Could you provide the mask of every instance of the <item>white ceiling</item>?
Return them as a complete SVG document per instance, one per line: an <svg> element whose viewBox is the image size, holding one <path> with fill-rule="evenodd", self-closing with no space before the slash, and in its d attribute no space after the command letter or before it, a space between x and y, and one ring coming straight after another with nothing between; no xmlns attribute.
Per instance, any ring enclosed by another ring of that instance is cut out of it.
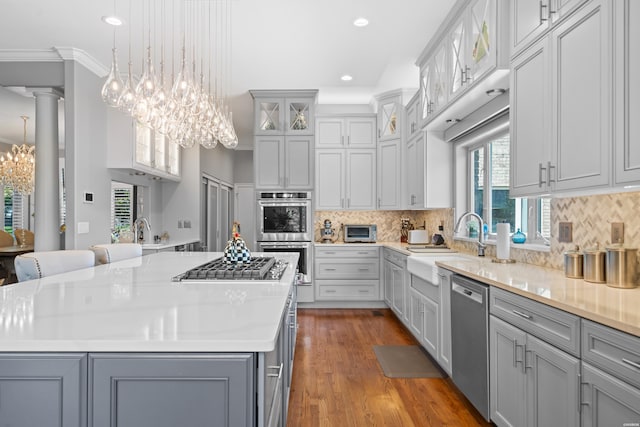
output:
<svg viewBox="0 0 640 427"><path fill-rule="evenodd" d="M319 104L368 104L372 95L396 88L418 86L418 72L415 61L453 5L453 0L271 0L232 0L232 42L231 59L232 77L228 92L241 147L251 147L252 102L248 89L319 89ZM0 21L0 49L46 49L54 47L74 47L84 51L106 66L110 64L112 28L101 21L101 16L111 14L114 9L114 0L3 0ZM22 114L33 116L33 101L3 90L0 94L0 141L22 142ZM139 64L140 53L141 21L137 16L142 0L133 0L132 29L134 33L133 49L135 65ZM125 71L128 29L124 27L116 36L121 71ZM128 19L129 0L115 0L115 9L118 14ZM361 14L371 22L368 27L358 28L351 24ZM170 12L174 0L150 0L152 4L161 5L163 1ZM342 82L339 77L347 72L355 78L350 82Z"/></svg>

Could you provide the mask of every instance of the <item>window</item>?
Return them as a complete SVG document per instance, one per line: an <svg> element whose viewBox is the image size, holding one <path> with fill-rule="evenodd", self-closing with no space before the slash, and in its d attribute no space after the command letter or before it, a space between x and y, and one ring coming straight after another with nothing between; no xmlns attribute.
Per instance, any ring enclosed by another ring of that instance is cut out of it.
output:
<svg viewBox="0 0 640 427"><path fill-rule="evenodd" d="M12 234L16 228L25 228L24 215L25 210L23 205L25 200L28 200L28 197L24 197L20 193L15 193L11 187L4 187L4 202L3 206L4 222L4 231Z"/></svg>
<svg viewBox="0 0 640 427"><path fill-rule="evenodd" d="M116 182L112 182L111 217L111 224L112 232L117 233L124 230L131 231L132 227L134 210L133 208L134 192L133 185Z"/></svg>
<svg viewBox="0 0 640 427"><path fill-rule="evenodd" d="M506 222L510 223L512 233L519 229L527 235L527 243L548 245L550 236L550 199L538 198L511 198L509 193L510 179L510 150L508 96L505 94L468 116L462 123L476 123L468 128L458 125L445 133L448 141L454 143L455 161L455 207L458 218L464 212L471 211L481 216L486 224L487 239L495 238L498 223ZM476 219L468 218L466 234L462 229L461 234L475 239L479 232Z"/></svg>
<svg viewBox="0 0 640 427"><path fill-rule="evenodd" d="M471 180L470 204L474 212L481 216L487 225L489 238L497 233L497 223L507 222L511 224L511 233L519 229L526 234L528 243L537 243L548 244L550 233L550 199L543 199L509 198L510 141L508 131L493 136L482 142L472 145L469 149L469 162L471 169L469 173Z"/></svg>

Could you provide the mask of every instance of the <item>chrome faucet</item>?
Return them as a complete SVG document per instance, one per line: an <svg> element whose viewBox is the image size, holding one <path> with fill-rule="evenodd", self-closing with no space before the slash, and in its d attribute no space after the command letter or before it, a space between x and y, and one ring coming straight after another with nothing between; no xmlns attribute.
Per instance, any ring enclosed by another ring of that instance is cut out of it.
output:
<svg viewBox="0 0 640 427"><path fill-rule="evenodd" d="M456 223L454 230L454 233L458 233L463 220L468 216L473 216L479 221L478 242L477 244L478 248L478 256L483 257L485 256L485 251L486 245L484 242L484 222L481 216L472 211L463 213Z"/></svg>
<svg viewBox="0 0 640 427"><path fill-rule="evenodd" d="M150 225L148 219L145 217L140 217L135 220L133 225L134 233L134 242L137 243L142 243L138 241L139 239L139 233L140 227L145 228L149 231L150 231ZM141 240L144 241L144 237L140 236Z"/></svg>

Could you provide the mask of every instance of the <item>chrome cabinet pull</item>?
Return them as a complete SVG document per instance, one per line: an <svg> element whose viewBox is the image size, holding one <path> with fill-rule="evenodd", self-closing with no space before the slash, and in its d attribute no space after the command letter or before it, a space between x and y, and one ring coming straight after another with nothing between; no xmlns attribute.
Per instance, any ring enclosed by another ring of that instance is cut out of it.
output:
<svg viewBox="0 0 640 427"><path fill-rule="evenodd" d="M336 271L336 269L334 268L325 268L325 271Z"/></svg>
<svg viewBox="0 0 640 427"><path fill-rule="evenodd" d="M325 290L326 293L336 293L336 290Z"/></svg>
<svg viewBox="0 0 640 427"><path fill-rule="evenodd" d="M524 369L526 373L526 369L531 369L534 367L527 364L527 354L531 354L534 353L530 350L526 350L526 346L525 345L524 356Z"/></svg>
<svg viewBox="0 0 640 427"><path fill-rule="evenodd" d="M267 374L267 377L280 377L280 373L281 375L283 365L281 364L278 366L268 366L267 369L277 369L278 371L278 373L271 373Z"/></svg>
<svg viewBox="0 0 640 427"><path fill-rule="evenodd" d="M521 312L516 310L512 310L513 313L517 315L526 319L531 320L532 318L532 316Z"/></svg>
<svg viewBox="0 0 640 427"><path fill-rule="evenodd" d="M622 362L631 366L637 369L640 369L640 363L629 360L623 357Z"/></svg>
<svg viewBox="0 0 640 427"><path fill-rule="evenodd" d="M552 166L550 161L548 161L547 164L547 181L550 186L552 182L556 182L556 180L554 178L552 181L551 176L551 169L556 169L556 166L553 165Z"/></svg>
<svg viewBox="0 0 640 427"><path fill-rule="evenodd" d="M548 181L544 181L542 177L543 177L543 171L546 171L546 168L544 168L542 163L539 163L539 187L542 187L544 183L546 186L547 182Z"/></svg>
<svg viewBox="0 0 640 427"><path fill-rule="evenodd" d="M525 351L524 345L521 345L517 343L517 340L515 343L515 351L514 349L515 356L514 354L515 361L515 365L513 366L517 367L517 362L521 363L522 369L521 368L522 373L525 373L525 369L524 365L525 365L524 361ZM522 348L523 352L522 351L523 356L523 360L518 360L517 357L517 351L518 347Z"/></svg>
<svg viewBox="0 0 640 427"><path fill-rule="evenodd" d="M541 0L539 4L540 5L539 10L539 17L540 25L544 24L542 23L548 20L548 18L544 18L543 15L543 9L545 9L549 6L543 4L543 3Z"/></svg>
<svg viewBox="0 0 640 427"><path fill-rule="evenodd" d="M344 136L341 136L341 145L345 145L344 142Z"/></svg>

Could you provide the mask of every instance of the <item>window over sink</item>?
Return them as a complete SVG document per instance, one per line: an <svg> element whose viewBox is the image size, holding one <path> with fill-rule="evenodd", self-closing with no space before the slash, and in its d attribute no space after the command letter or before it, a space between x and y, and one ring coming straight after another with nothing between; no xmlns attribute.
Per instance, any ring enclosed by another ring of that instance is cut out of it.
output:
<svg viewBox="0 0 640 427"><path fill-rule="evenodd" d="M461 193L457 199L457 212L473 211L483 218L487 227L487 237L490 241L496 237L498 223L506 222L511 223L511 233L519 230L527 235L526 243L549 246L550 233L550 198L513 198L509 196L510 145L508 111L504 111L471 129L455 140L458 163L465 163L456 165L458 183L456 191ZM480 230L470 228L467 236L475 238Z"/></svg>

